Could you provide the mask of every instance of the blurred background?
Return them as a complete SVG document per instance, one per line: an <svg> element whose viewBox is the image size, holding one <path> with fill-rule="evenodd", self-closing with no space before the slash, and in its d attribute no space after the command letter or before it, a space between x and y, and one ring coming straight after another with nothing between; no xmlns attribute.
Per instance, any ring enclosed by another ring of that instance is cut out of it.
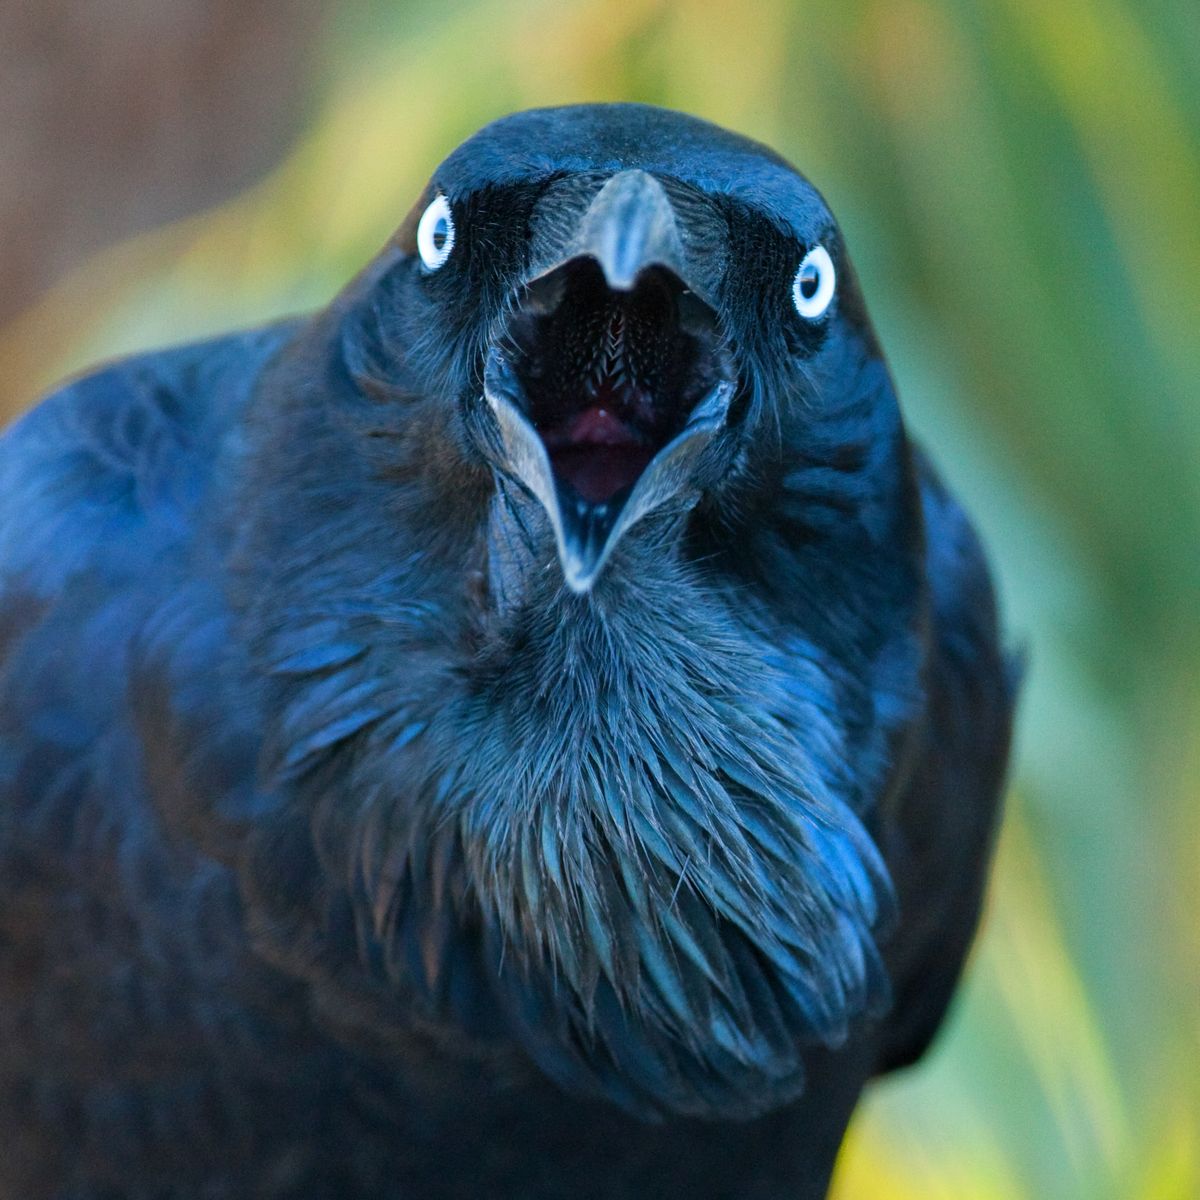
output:
<svg viewBox="0 0 1200 1200"><path fill-rule="evenodd" d="M922 1066L873 1087L852 1128L834 1188L837 1200L1193 1200L1200 1195L1200 10L1193 0L740 0L7 0L0 3L0 421L7 421L60 377L99 359L321 305L384 243L441 157L483 122L518 107L588 100L637 99L688 110L772 143L812 177L839 215L913 424L975 516L994 557L1012 637L1031 651L1014 778L983 935L949 1026Z"/></svg>

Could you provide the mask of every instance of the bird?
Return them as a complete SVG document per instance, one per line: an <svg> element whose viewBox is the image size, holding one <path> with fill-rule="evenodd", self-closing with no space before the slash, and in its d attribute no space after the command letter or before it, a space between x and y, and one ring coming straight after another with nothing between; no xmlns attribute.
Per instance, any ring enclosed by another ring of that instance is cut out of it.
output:
<svg viewBox="0 0 1200 1200"><path fill-rule="evenodd" d="M824 1197L849 1119L868 1080L917 1061L942 1023L978 925L1006 774L1019 667L1005 647L990 569L971 522L907 427L838 224L816 187L767 146L688 115L638 103L532 109L494 120L448 155L384 250L320 312L100 366L49 395L0 439L0 1197L11 1198L580 1198Z"/></svg>

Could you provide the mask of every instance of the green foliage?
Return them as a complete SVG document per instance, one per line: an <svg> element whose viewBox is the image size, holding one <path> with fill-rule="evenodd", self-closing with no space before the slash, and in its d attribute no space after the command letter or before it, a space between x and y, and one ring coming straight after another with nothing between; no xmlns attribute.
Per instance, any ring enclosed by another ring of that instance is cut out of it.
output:
<svg viewBox="0 0 1200 1200"><path fill-rule="evenodd" d="M102 354L164 342L322 302L387 239L441 156L481 123L514 107L595 99L639 99L689 110L777 145L822 187L842 221L912 423L979 520L1002 580L1010 627L1031 652L1015 784L985 933L952 1024L925 1066L876 1087L855 1127L843 1161L838 1196L1183 1200L1200 1194L1200 818L1200 23L1192 0L843 0L741 0L460 0L406 4L347 3L330 31L317 120L292 155L266 183L224 209L100 256L0 342L0 359L37 347L37 383Z"/></svg>

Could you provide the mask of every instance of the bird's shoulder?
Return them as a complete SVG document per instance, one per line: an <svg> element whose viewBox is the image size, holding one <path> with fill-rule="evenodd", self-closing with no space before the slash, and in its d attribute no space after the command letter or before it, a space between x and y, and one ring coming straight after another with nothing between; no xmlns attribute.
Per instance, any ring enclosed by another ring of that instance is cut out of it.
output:
<svg viewBox="0 0 1200 1200"><path fill-rule="evenodd" d="M914 461L924 525L926 571L937 634L944 652L981 660L1000 653L1000 633L993 580L982 545L967 512L945 484L926 452L916 447Z"/></svg>
<svg viewBox="0 0 1200 1200"><path fill-rule="evenodd" d="M0 585L29 588L44 596L54 596L77 571L93 569L115 578L132 557L151 564L168 545L186 536L188 517L204 495L216 449L250 391L263 363L287 335L281 326L121 359L77 379L56 390L0 436Z"/></svg>

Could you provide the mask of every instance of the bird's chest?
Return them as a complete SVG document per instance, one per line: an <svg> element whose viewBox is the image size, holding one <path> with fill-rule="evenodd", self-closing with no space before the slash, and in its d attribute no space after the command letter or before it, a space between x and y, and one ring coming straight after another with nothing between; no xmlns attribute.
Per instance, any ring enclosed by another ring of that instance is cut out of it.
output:
<svg viewBox="0 0 1200 1200"><path fill-rule="evenodd" d="M818 1200L823 1197L838 1145L867 1073L870 1047L865 1045L833 1055L815 1053L810 1061L810 1089L802 1099L757 1120L701 1122L676 1119L650 1123L631 1117L608 1102L574 1098L515 1056L466 1059L418 1038L404 1045L388 1071L350 1061L330 1099L329 1125L341 1136L327 1147L332 1173L344 1197L393 1195L401 1179L405 1194L449 1200L476 1200L480 1195L530 1200L609 1200L615 1196L687 1195L698 1200L726 1200L732 1196L771 1200Z"/></svg>

